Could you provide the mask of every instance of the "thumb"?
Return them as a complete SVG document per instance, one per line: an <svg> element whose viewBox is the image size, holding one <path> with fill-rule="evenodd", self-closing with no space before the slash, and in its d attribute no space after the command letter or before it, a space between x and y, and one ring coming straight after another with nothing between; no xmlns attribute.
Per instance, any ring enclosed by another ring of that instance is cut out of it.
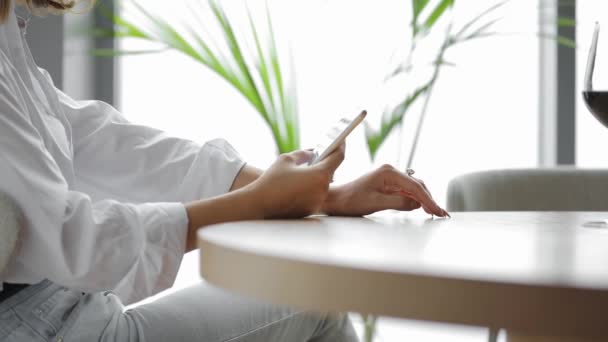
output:
<svg viewBox="0 0 608 342"><path fill-rule="evenodd" d="M324 159L312 166L318 168L320 168L329 171L332 175L341 164L345 157L345 143L342 143L341 145Z"/></svg>
<svg viewBox="0 0 608 342"><path fill-rule="evenodd" d="M314 152L310 150L297 150L292 152L284 154L286 160L297 165L299 165L310 162L314 157Z"/></svg>

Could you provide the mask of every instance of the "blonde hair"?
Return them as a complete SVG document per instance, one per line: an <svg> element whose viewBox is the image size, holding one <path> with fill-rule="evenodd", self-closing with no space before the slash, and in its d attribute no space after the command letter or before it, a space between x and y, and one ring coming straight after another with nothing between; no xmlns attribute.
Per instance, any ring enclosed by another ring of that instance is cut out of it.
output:
<svg viewBox="0 0 608 342"><path fill-rule="evenodd" d="M68 10L74 7L76 1L70 0L22 0L30 9L35 10L40 9L47 10L52 13L61 12ZM0 23L3 23L9 15L12 0L0 0Z"/></svg>

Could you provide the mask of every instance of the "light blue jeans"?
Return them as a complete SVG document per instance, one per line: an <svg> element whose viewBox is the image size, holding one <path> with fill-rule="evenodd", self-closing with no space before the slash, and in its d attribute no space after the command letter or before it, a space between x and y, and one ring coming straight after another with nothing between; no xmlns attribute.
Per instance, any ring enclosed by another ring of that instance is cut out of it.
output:
<svg viewBox="0 0 608 342"><path fill-rule="evenodd" d="M175 292L155 301L125 311L119 299L110 292L89 294L67 289L47 281L42 282L24 289L0 304L0 342L50 341L57 342L85 341L148 342L172 341L189 342L271 342L275 341L296 342L353 342L358 340L347 315L322 315L274 306L226 293L208 285L200 284Z"/></svg>

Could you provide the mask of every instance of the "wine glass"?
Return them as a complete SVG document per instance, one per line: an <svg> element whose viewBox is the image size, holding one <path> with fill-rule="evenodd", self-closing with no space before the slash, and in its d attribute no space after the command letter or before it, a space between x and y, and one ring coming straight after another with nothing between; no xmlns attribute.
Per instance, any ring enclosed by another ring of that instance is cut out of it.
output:
<svg viewBox="0 0 608 342"><path fill-rule="evenodd" d="M608 127L608 91L597 91L593 89L593 76L597 51L598 37L600 28L599 23L596 22L594 31L586 68L585 79L583 94L584 101L587 107L596 119L606 127Z"/></svg>
<svg viewBox="0 0 608 342"><path fill-rule="evenodd" d="M593 89L593 76L597 51L598 40L600 25L596 22L595 26L587 63L584 83L583 96L586 106L596 119L606 127L608 127L608 91L597 91ZM592 228L608 228L608 221L603 220L601 221L591 221L583 223L583 227Z"/></svg>

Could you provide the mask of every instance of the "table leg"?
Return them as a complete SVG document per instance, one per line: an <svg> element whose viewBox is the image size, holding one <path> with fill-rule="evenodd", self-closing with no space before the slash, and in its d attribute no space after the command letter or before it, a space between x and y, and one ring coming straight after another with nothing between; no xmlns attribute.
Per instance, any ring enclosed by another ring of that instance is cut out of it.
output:
<svg viewBox="0 0 608 342"><path fill-rule="evenodd" d="M490 327L488 333L488 342L497 342L500 331L500 329Z"/></svg>
<svg viewBox="0 0 608 342"><path fill-rule="evenodd" d="M507 331L507 341L510 342L598 342L601 340L581 339L573 338L557 337L537 336L535 335L523 334L511 331Z"/></svg>

